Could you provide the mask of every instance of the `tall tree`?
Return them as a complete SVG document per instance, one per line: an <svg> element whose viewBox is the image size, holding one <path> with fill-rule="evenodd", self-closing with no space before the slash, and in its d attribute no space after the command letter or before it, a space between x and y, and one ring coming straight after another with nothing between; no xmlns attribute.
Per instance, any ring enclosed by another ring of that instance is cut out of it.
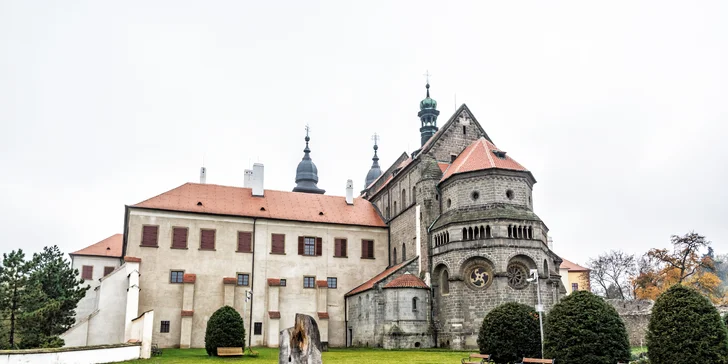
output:
<svg viewBox="0 0 728 364"><path fill-rule="evenodd" d="M596 259L591 259L587 262L587 266L591 271L589 276L596 290L607 298L611 298L626 299L631 298L632 291L630 285L629 278L636 274L636 261L634 256L618 250L614 250L600 255Z"/></svg>
<svg viewBox="0 0 728 364"><path fill-rule="evenodd" d="M26 292L29 282L29 276L30 266L25 260L25 255L21 249L3 254L3 260L0 266L0 311L5 312L8 319L8 346L12 348L16 347L16 337L18 320L23 312Z"/></svg>

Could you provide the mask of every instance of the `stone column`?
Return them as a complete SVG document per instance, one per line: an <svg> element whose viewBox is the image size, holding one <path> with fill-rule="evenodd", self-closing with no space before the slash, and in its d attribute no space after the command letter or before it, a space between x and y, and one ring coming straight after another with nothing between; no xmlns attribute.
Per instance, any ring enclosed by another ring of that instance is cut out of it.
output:
<svg viewBox="0 0 728 364"><path fill-rule="evenodd" d="M234 307L234 294L235 290L234 290L237 280L235 277L224 277L223 280L224 289L223 292L223 303L227 306Z"/></svg>
<svg viewBox="0 0 728 364"><path fill-rule="evenodd" d="M268 321L266 337L267 335L267 347L277 347L279 344L280 318L279 304L280 284L280 279L272 278L268 280L268 297L267 301Z"/></svg>
<svg viewBox="0 0 728 364"><path fill-rule="evenodd" d="M192 332L192 323L194 311L194 298L196 275L194 274L184 274L183 279L184 289L181 316L181 325L180 348L190 348Z"/></svg>
<svg viewBox="0 0 728 364"><path fill-rule="evenodd" d="M327 301L328 291L328 284L326 280L316 280L317 290L317 312L319 320L318 322L319 326L320 335L320 339L326 349L328 345L328 322L329 318Z"/></svg>

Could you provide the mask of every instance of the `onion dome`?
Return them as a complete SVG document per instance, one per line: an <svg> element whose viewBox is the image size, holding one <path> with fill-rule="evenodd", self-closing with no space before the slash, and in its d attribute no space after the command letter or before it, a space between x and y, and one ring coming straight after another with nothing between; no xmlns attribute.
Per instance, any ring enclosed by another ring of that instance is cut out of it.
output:
<svg viewBox="0 0 728 364"><path fill-rule="evenodd" d="M379 159L377 155L378 146L377 146L376 141L373 147L374 150L373 163L371 167L366 176L365 183L365 189L369 187L375 180L381 176L382 172L378 162Z"/></svg>
<svg viewBox="0 0 728 364"><path fill-rule="evenodd" d="M427 92L426 93L426 98L424 99L420 102L420 110L431 109L436 109L437 105L437 104L436 100L435 100L430 97L429 91L430 85L428 82L426 85Z"/></svg>
<svg viewBox="0 0 728 364"><path fill-rule="evenodd" d="M296 187L294 187L293 192L299 192L320 194L324 194L325 190L318 188L317 185L318 181L317 168L310 157L310 153L309 144L310 138L307 130L307 134L305 138L306 144L304 151L304 155L301 162L298 165L296 172Z"/></svg>

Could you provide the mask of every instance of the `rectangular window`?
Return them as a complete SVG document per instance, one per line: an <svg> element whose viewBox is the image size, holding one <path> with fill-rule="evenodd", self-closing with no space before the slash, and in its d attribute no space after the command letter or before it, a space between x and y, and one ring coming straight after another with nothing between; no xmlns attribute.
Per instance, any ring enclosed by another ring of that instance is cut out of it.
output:
<svg viewBox="0 0 728 364"><path fill-rule="evenodd" d="M347 239L343 239L339 238L340 239L335 239L335 249L334 256L337 257L347 257Z"/></svg>
<svg viewBox="0 0 728 364"><path fill-rule="evenodd" d="M237 285L242 286L249 286L249 274L238 274L237 277Z"/></svg>
<svg viewBox="0 0 728 364"><path fill-rule="evenodd" d="M281 287L285 287L287 283L286 280L287 279L280 279L280 285Z"/></svg>
<svg viewBox="0 0 728 364"><path fill-rule="evenodd" d="M361 253L361 258L368 259L374 259L374 241L372 240L362 240Z"/></svg>
<svg viewBox="0 0 728 364"><path fill-rule="evenodd" d="M104 277L106 276L115 270L115 267L111 266L105 266L104 269Z"/></svg>
<svg viewBox="0 0 728 364"><path fill-rule="evenodd" d="M142 233L142 237L141 246L156 247L158 246L158 226L143 226Z"/></svg>
<svg viewBox="0 0 728 364"><path fill-rule="evenodd" d="M201 229L200 242L200 250L215 250L215 235L216 231L211 229Z"/></svg>
<svg viewBox="0 0 728 364"><path fill-rule="evenodd" d="M262 323L260 322L255 322L254 325L254 335L261 335L262 333Z"/></svg>
<svg viewBox="0 0 728 364"><path fill-rule="evenodd" d="M336 289L337 287L337 278L335 277L328 277L327 280L327 287L332 289Z"/></svg>
<svg viewBox="0 0 728 364"><path fill-rule="evenodd" d="M303 286L303 288L315 288L315 277L304 277Z"/></svg>
<svg viewBox="0 0 728 364"><path fill-rule="evenodd" d="M172 234L172 248L185 249L188 247L188 229L183 227L174 227Z"/></svg>
<svg viewBox="0 0 728 364"><path fill-rule="evenodd" d="M304 254L302 255L308 255L312 256L315 255L315 239L311 237L304 237Z"/></svg>
<svg viewBox="0 0 728 364"><path fill-rule="evenodd" d="M93 278L93 266L89 266L86 265L82 266L82 279L87 280L92 280Z"/></svg>
<svg viewBox="0 0 728 364"><path fill-rule="evenodd" d="M576 291L580 290L578 288L578 283L572 283L572 291Z"/></svg>
<svg viewBox="0 0 728 364"><path fill-rule="evenodd" d="M298 236L298 255L316 256L320 256L322 251L322 238L316 237L308 237Z"/></svg>
<svg viewBox="0 0 728 364"><path fill-rule="evenodd" d="M240 252L252 252L252 233L250 232L244 232L240 231L239 233L238 231L238 244L237 251Z"/></svg>
<svg viewBox="0 0 728 364"><path fill-rule="evenodd" d="M170 283L183 283L183 281L184 271L171 271L170 274Z"/></svg>
<svg viewBox="0 0 728 364"><path fill-rule="evenodd" d="M285 254L285 235L283 234L272 234L271 239L271 253L276 254Z"/></svg>
<svg viewBox="0 0 728 364"><path fill-rule="evenodd" d="M170 331L170 321L161 321L160 329L160 333L169 333Z"/></svg>

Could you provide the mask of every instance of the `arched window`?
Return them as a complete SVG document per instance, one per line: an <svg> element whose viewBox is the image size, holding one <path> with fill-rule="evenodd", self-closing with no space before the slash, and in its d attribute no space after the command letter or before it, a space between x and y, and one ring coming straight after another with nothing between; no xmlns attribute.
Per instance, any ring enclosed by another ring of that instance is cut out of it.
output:
<svg viewBox="0 0 728 364"><path fill-rule="evenodd" d="M446 232L446 240L445 238L446 242L449 242L449 232Z"/></svg>
<svg viewBox="0 0 728 364"><path fill-rule="evenodd" d="M415 203L416 203L416 187L413 187L412 190L412 202Z"/></svg>
<svg viewBox="0 0 728 364"><path fill-rule="evenodd" d="M441 275L441 294L448 294L449 292L449 276L447 270L443 270L442 274Z"/></svg>
<svg viewBox="0 0 728 364"><path fill-rule="evenodd" d="M480 236L478 227L476 226L474 230L474 239L478 240Z"/></svg>
<svg viewBox="0 0 728 364"><path fill-rule="evenodd" d="M467 229L465 228L463 228L462 233L462 241L467 240Z"/></svg>
<svg viewBox="0 0 728 364"><path fill-rule="evenodd" d="M402 261L404 262L406 259L406 248L404 242L402 245Z"/></svg>
<svg viewBox="0 0 728 364"><path fill-rule="evenodd" d="M492 238L492 236L491 227L488 225L486 225L485 230L485 234L486 238Z"/></svg>
<svg viewBox="0 0 728 364"><path fill-rule="evenodd" d="M517 235L518 238L522 238L522 227L520 226L518 226Z"/></svg>
<svg viewBox="0 0 728 364"><path fill-rule="evenodd" d="M549 276L549 272L548 263L546 259L544 259L543 264L544 273L547 278Z"/></svg>
<svg viewBox="0 0 728 364"><path fill-rule="evenodd" d="M480 235L481 239L487 238L487 236L486 236L484 227L481 224L480 229Z"/></svg>
<svg viewBox="0 0 728 364"><path fill-rule="evenodd" d="M513 237L512 226L513 225L509 225L508 228L508 238L512 238Z"/></svg>
<svg viewBox="0 0 728 364"><path fill-rule="evenodd" d="M419 298L415 297L413 298L412 299L412 311L417 311L417 303L418 299Z"/></svg>
<svg viewBox="0 0 728 364"><path fill-rule="evenodd" d="M395 247L393 250L392 261L392 265L395 265L396 263L397 255L397 251Z"/></svg>
<svg viewBox="0 0 728 364"><path fill-rule="evenodd" d="M468 230L468 236L469 240L473 240L473 230L471 226Z"/></svg>
<svg viewBox="0 0 728 364"><path fill-rule="evenodd" d="M397 201L393 202L393 214L396 215L398 210L397 209L397 202L395 202Z"/></svg>
<svg viewBox="0 0 728 364"><path fill-rule="evenodd" d="M529 239L533 239L533 228L531 227L530 226L528 230L529 232Z"/></svg>
<svg viewBox="0 0 728 364"><path fill-rule="evenodd" d="M401 196L402 202L402 207L405 208L403 207L407 206L406 194L406 190L404 188L401 193L403 195Z"/></svg>
<svg viewBox="0 0 728 364"><path fill-rule="evenodd" d="M386 218L389 219L390 217L390 208L388 207L386 207Z"/></svg>

